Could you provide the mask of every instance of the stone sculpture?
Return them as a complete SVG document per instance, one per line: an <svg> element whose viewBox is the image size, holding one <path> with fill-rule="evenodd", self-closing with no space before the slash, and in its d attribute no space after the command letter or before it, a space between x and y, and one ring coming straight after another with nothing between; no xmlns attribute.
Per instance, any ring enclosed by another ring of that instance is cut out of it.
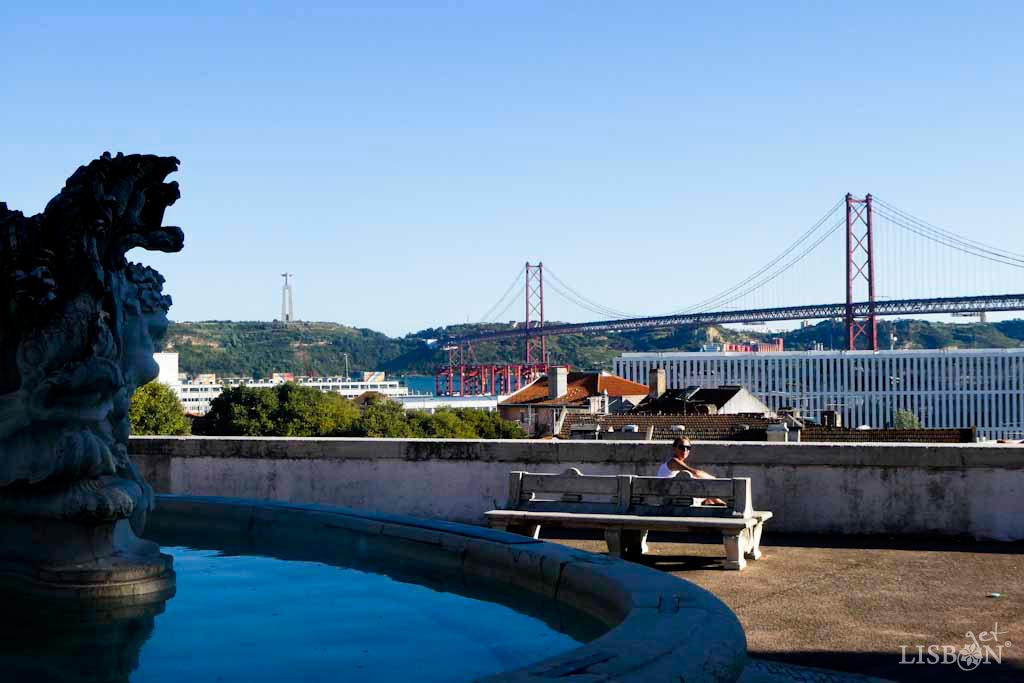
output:
<svg viewBox="0 0 1024 683"><path fill-rule="evenodd" d="M130 398L135 389L158 375L153 353L165 331L170 297L162 294L163 278L155 270L126 260L125 255L133 247L177 253L184 245L181 228L162 225L164 212L179 196L177 183L163 181L177 169L178 160L169 156L107 154L78 169L42 213L29 217L0 203L0 292L7 305L0 313L0 582L39 592L97 596L172 592L171 560L154 544L138 539L152 504L152 491L128 456Z"/></svg>

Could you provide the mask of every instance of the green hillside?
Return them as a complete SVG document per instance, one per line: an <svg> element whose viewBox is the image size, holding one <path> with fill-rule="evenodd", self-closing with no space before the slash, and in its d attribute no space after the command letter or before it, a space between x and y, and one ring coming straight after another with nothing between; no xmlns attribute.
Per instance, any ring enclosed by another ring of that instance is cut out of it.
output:
<svg viewBox="0 0 1024 683"><path fill-rule="evenodd" d="M164 350L179 352L180 369L191 375L206 372L229 376L265 377L274 372L325 375L344 374L346 354L351 372L375 369L395 373L430 373L447 358L445 352L427 341L488 330L507 329L505 325L460 325L425 330L396 339L372 330L322 322L300 322L292 323L208 321L171 323ZM584 369L610 369L612 359L621 352L640 351L697 350L711 338L735 342L767 340L778 335L741 332L725 328L688 328L550 337L548 343L550 361ZM891 334L896 336L895 348L1012 348L1024 346L1024 319L992 323L950 324L916 320L879 321L879 345L888 349ZM783 334L786 349L841 348L845 340L841 323L825 321ZM522 358L521 340L483 343L473 346L477 362L507 362Z"/></svg>

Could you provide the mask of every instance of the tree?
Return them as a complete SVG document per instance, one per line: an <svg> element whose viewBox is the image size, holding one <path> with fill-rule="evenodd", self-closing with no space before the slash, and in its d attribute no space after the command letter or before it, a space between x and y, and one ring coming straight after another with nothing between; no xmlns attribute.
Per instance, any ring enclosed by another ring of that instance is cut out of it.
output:
<svg viewBox="0 0 1024 683"><path fill-rule="evenodd" d="M897 410L892 421L892 427L896 429L922 429L923 427L920 421L912 411L908 410Z"/></svg>
<svg viewBox="0 0 1024 683"><path fill-rule="evenodd" d="M496 412L477 409L460 408L453 411L457 416L472 428L476 438L491 439L515 439L526 438L526 434L518 423L504 419Z"/></svg>
<svg viewBox="0 0 1024 683"><path fill-rule="evenodd" d="M478 434L469 423L460 418L453 410L439 410L433 414L422 412L411 413L409 417L411 422L419 428L413 430L418 432L418 436L429 438L478 438Z"/></svg>
<svg viewBox="0 0 1024 683"><path fill-rule="evenodd" d="M300 436L315 437L348 435L359 416L359 410L352 402L336 394L322 392L312 387L303 387L290 382L271 388L253 388L242 386L229 389L212 401L210 411L195 424L196 434L220 436Z"/></svg>
<svg viewBox="0 0 1024 683"><path fill-rule="evenodd" d="M335 393L325 393L313 387L304 387L291 383L287 383L275 388L278 404L272 416L275 436L339 436L349 433L360 414L358 407L352 402Z"/></svg>
<svg viewBox="0 0 1024 683"><path fill-rule="evenodd" d="M261 436L270 435L273 430L271 415L277 403L276 396L272 389L255 389L243 386L228 389L212 401L208 413L194 423L194 432L199 435L220 436Z"/></svg>
<svg viewBox="0 0 1024 683"><path fill-rule="evenodd" d="M164 384L155 381L138 388L132 397L129 409L129 419L133 433L139 435L185 435L190 433L190 425L180 401L171 388Z"/></svg>
<svg viewBox="0 0 1024 683"><path fill-rule="evenodd" d="M405 409L398 403L391 401L369 404L363 411L361 416L354 426L353 435L371 437L412 438L423 435L414 426L409 419Z"/></svg>
<svg viewBox="0 0 1024 683"><path fill-rule="evenodd" d="M292 383L287 383L271 388L254 388L242 386L229 389L212 401L210 411L202 418L196 420L193 429L196 434L215 436L281 436L304 437L359 436L374 438L525 438L525 434L517 424L502 419L495 413L474 409L442 409L433 414L417 411L406 411L402 405L381 395L371 396L361 411L355 402L334 394Z"/></svg>

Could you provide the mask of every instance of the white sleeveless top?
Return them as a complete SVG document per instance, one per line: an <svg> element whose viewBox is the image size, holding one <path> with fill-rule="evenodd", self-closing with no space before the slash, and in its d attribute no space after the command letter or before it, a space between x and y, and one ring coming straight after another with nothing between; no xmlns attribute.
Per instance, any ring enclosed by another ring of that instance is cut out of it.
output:
<svg viewBox="0 0 1024 683"><path fill-rule="evenodd" d="M661 464L658 470L657 475L658 478L674 478L679 474L679 470L672 470L668 468L667 461Z"/></svg>

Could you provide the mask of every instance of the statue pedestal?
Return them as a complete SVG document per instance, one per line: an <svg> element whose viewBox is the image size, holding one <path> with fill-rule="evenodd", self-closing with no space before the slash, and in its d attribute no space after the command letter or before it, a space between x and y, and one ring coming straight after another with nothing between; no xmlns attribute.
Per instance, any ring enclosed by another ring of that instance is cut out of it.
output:
<svg viewBox="0 0 1024 683"><path fill-rule="evenodd" d="M21 595L86 603L117 598L140 602L163 601L174 595L175 577L170 556L160 553L158 545L135 536L128 519L99 523L93 520L87 523L49 518L5 516L0 519L0 593L15 592Z"/></svg>

